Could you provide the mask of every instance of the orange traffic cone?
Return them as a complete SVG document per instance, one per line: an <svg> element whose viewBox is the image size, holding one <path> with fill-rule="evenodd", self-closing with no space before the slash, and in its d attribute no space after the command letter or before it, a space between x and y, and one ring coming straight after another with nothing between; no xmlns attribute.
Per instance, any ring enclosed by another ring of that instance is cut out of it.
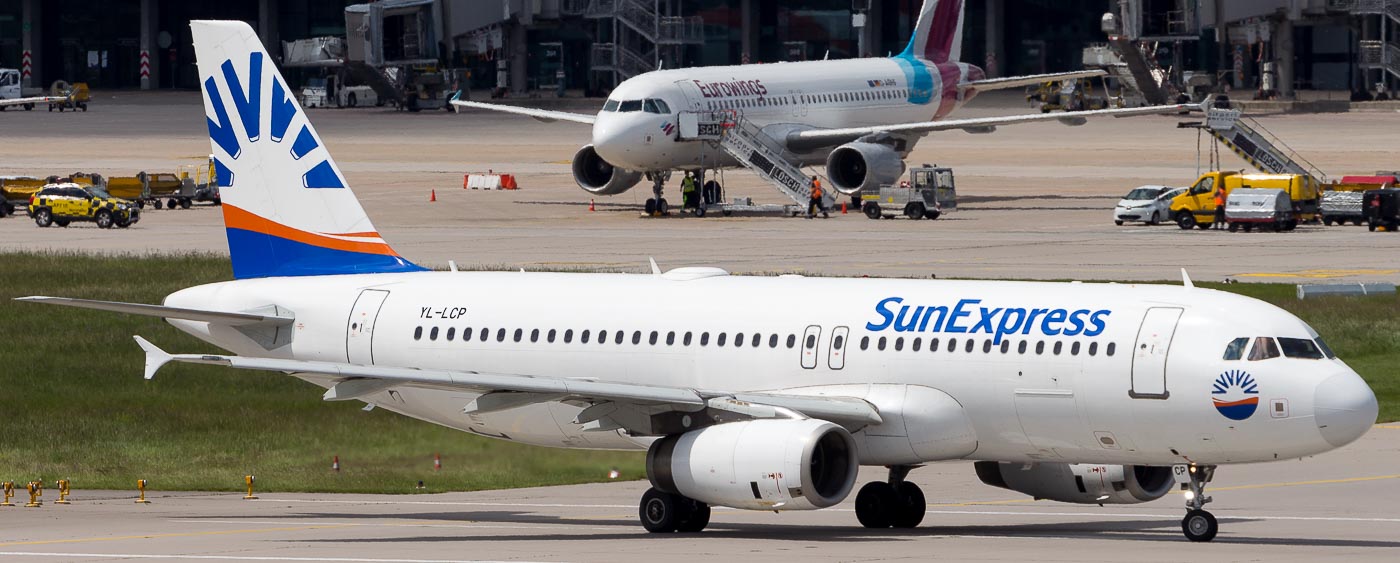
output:
<svg viewBox="0 0 1400 563"><path fill-rule="evenodd" d="M463 189L468 189L469 180L470 174L464 174L463 181Z"/></svg>
<svg viewBox="0 0 1400 563"><path fill-rule="evenodd" d="M848 214L847 204L844 200L841 206L841 213L844 214Z"/></svg>
<svg viewBox="0 0 1400 563"><path fill-rule="evenodd" d="M340 471L340 466L337 454L333 458L332 470L337 472Z"/></svg>
<svg viewBox="0 0 1400 563"><path fill-rule="evenodd" d="M441 471L441 461L440 454L435 453L434 460L434 471Z"/></svg>
<svg viewBox="0 0 1400 563"><path fill-rule="evenodd" d="M430 194L430 198L429 202L435 202L437 201L435 193L435 189L433 189Z"/></svg>
<svg viewBox="0 0 1400 563"><path fill-rule="evenodd" d="M595 212L596 210L595 205L595 201L592 199L590 199L590 203L589 210L591 212Z"/></svg>

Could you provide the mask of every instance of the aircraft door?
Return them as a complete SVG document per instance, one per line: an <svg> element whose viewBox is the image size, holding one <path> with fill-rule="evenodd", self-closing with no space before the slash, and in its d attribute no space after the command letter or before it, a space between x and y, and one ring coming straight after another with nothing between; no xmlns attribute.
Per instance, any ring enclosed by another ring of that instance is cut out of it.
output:
<svg viewBox="0 0 1400 563"><path fill-rule="evenodd" d="M848 340L849 328L844 326L837 327L833 330L831 342L829 347L828 362L829 369L836 370L843 369L845 361L845 354L846 348L849 344Z"/></svg>
<svg viewBox="0 0 1400 563"><path fill-rule="evenodd" d="M681 80L675 82L676 87L684 96L689 106L689 111L701 111L705 109L703 106L703 96L693 81L689 80Z"/></svg>
<svg viewBox="0 0 1400 563"><path fill-rule="evenodd" d="M1164 399L1169 397L1165 379L1169 348L1180 316L1183 312L1183 308L1153 307L1148 310L1141 325L1133 351L1131 397L1138 398Z"/></svg>
<svg viewBox="0 0 1400 563"><path fill-rule="evenodd" d="M382 306L390 292L382 290L363 290L357 299L352 309L347 325L347 335L346 342L348 363L362 365L373 365L373 358L372 345L374 327Z"/></svg>
<svg viewBox="0 0 1400 563"><path fill-rule="evenodd" d="M815 369L817 365L817 359L818 345L821 333L821 327L816 325L812 325L807 327L800 343L801 347L801 366L805 369Z"/></svg>

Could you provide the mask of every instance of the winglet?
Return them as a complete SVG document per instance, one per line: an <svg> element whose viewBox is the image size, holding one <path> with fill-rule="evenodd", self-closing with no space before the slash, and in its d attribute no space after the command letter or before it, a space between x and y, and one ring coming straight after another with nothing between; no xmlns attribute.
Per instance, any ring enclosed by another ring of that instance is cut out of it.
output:
<svg viewBox="0 0 1400 563"><path fill-rule="evenodd" d="M167 353L155 345L140 336L134 336L135 342L146 352L144 372L144 379L149 380L153 379L156 372L167 363L172 360L173 356Z"/></svg>
<svg viewBox="0 0 1400 563"><path fill-rule="evenodd" d="M1195 287L1187 272L1185 268L1181 268L1182 279L1184 287L1189 289Z"/></svg>

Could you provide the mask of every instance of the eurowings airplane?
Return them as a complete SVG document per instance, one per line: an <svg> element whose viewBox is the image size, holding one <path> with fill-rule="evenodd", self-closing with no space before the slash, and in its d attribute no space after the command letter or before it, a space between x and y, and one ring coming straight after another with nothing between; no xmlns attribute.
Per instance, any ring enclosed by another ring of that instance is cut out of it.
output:
<svg viewBox="0 0 1400 563"><path fill-rule="evenodd" d="M924 135L953 129L986 134L999 126L1053 120L1079 126L1091 117L1159 114L1198 109L1194 104L949 120L949 116L981 92L1105 74L1098 70L993 79L986 79L983 69L960 61L964 0L925 0L913 36L904 51L895 57L692 68L649 72L622 82L612 93L598 114L590 115L458 100L450 102L457 106L520 114L547 121L565 121L592 125L592 141L573 156L572 169L577 185L595 195L616 195L631 189L645 176L652 179L658 200L667 171L739 166L738 162L714 142L681 138L682 113L729 114L760 128L769 146L781 147L795 166L823 166L832 187L844 195L897 182L905 170L904 159Z"/></svg>
<svg viewBox="0 0 1400 563"><path fill-rule="evenodd" d="M429 271L400 256L380 236L251 27L235 20L191 23L235 280L182 289L155 305L32 296L21 300L159 317L230 354L169 354L138 335L148 379L170 361L287 373L325 388L325 401L354 400L481 436L551 447L644 450L651 487L639 502L639 519L649 532L700 531L715 505L754 510L809 510L834 506L853 492L859 466L888 466L888 479L866 483L855 496L856 517L867 528L915 527L925 515L925 495L906 475L931 461L970 460L983 482L1040 498L1075 503L1138 503L1159 499L1179 485L1189 490L1183 529L1191 540L1209 541L1218 529L1204 492L1218 465L1286 460L1330 451L1356 440L1372 426L1379 411L1374 393L1303 321L1269 303L1209 289L1159 285L732 276L716 268L687 267L647 275ZM731 296L723 311L693 300L672 299L680 291Z"/></svg>

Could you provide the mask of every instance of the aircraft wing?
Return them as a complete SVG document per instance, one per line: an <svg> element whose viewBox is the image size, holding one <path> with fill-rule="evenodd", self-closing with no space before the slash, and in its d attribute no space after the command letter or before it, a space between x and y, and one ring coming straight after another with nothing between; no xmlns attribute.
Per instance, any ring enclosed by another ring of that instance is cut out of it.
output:
<svg viewBox="0 0 1400 563"><path fill-rule="evenodd" d="M967 82L959 85L965 90L987 91L1014 88L1073 79L1107 76L1107 72L1103 70L1084 70L1078 71L998 78Z"/></svg>
<svg viewBox="0 0 1400 563"><path fill-rule="evenodd" d="M1069 112L1029 114L1009 116L947 120L837 129L813 129L794 132L787 136L788 147L814 147L827 146L854 140L867 135L884 133L897 134L925 134L934 132L959 129L974 133L985 133L994 131L998 126L1051 121L1056 121L1075 126L1084 124L1088 118L1107 117L1125 117L1177 113L1185 111L1203 111L1205 101L1201 104L1182 104Z"/></svg>
<svg viewBox="0 0 1400 563"><path fill-rule="evenodd" d="M7 106L29 104L31 103L36 104L56 102L65 100L67 96L40 96L38 97L7 99L0 99L0 106Z"/></svg>
<svg viewBox="0 0 1400 563"><path fill-rule="evenodd" d="M345 363L199 354L169 354L139 336L134 338L146 353L145 377L150 380L161 367L171 362L219 365L240 369L328 376L337 382L323 397L327 400L353 400L399 385L484 393L465 408L466 413L493 412L548 401L578 401L593 404L579 415L578 424L595 423L600 430L623 428L640 435L658 435L669 414L707 412L731 420L750 418L786 418L801 415L855 428L883 422L876 407L857 397L804 396L759 392L729 392L557 377L358 365Z"/></svg>
<svg viewBox="0 0 1400 563"><path fill-rule="evenodd" d="M590 115L513 106L467 101L454 99L449 102L455 106L489 110L528 116L546 122L567 121L585 124L593 124L596 116Z"/></svg>

